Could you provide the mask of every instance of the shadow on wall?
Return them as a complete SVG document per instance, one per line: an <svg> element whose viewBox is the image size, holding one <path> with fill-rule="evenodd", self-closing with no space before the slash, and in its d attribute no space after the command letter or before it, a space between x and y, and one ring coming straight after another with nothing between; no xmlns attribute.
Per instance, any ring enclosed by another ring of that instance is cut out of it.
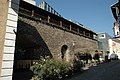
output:
<svg viewBox="0 0 120 80"><path fill-rule="evenodd" d="M18 20L17 29L17 34L15 30L14 31L16 34L16 41L15 48L14 63L13 76L12 74L13 78L12 80L30 80L32 78L33 74L29 69L32 64L32 61L40 59L40 56L45 56L45 55L49 56L48 55L52 57L52 55L49 49L48 48L47 44L45 42L42 38L40 34L38 32L35 27L31 25L20 20ZM11 7L14 11L14 13L18 14L18 11L16 9L17 7L16 6L18 2L18 1L22 1L20 0L12 0L13 4L11 4Z"/></svg>
<svg viewBox="0 0 120 80"><path fill-rule="evenodd" d="M20 59L25 60L36 60L40 59L40 56L44 56L46 55L52 57L52 55L50 51L51 50L49 50L47 45L38 32L35 27L31 25L20 20L18 22L18 27L17 32L16 36L17 35L16 39L16 43L15 56L15 60L22 60Z"/></svg>

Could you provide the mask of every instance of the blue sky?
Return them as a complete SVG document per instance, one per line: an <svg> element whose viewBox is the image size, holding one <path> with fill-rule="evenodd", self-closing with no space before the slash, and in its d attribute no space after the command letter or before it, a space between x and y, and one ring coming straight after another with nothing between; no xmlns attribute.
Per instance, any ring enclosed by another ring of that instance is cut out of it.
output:
<svg viewBox="0 0 120 80"><path fill-rule="evenodd" d="M118 1L116 0L44 0L51 6L65 18L69 20L70 19L77 21L82 24L89 28L98 33L101 32L105 32L112 36L113 36L113 29L112 31L114 19L111 11L111 7L110 9L111 5L112 5ZM37 4L38 4L43 0L36 0Z"/></svg>

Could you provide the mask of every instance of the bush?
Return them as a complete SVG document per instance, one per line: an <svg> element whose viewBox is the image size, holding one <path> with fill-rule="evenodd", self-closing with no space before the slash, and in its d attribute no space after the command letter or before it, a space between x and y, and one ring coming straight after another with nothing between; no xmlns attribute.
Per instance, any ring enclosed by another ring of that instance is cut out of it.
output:
<svg viewBox="0 0 120 80"><path fill-rule="evenodd" d="M34 63L32 67L31 65L30 69L33 71L34 75L33 80L47 80L45 79L49 80L53 80L60 79L69 75L70 75L71 71L72 73L72 68L70 64L64 61L60 61L52 59L51 59L48 57L45 58L41 57L41 59L37 62Z"/></svg>

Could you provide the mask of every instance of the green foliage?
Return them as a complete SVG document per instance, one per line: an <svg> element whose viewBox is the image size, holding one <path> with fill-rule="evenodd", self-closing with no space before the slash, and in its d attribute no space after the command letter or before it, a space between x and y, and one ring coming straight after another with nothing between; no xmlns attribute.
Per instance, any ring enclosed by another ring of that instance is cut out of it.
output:
<svg viewBox="0 0 120 80"><path fill-rule="evenodd" d="M71 65L68 63L64 61L60 61L52 59L51 59L48 57L45 58L41 57L39 61L34 63L33 67L32 65L30 69L32 70L34 74L35 74L33 78L35 78L32 80L52 80L61 79L62 77L66 77L67 76L71 73L72 69Z"/></svg>

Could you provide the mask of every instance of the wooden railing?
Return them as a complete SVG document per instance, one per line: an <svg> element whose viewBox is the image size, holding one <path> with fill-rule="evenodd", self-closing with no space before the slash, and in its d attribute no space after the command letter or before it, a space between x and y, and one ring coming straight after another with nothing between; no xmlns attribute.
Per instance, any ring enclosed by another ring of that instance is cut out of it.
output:
<svg viewBox="0 0 120 80"><path fill-rule="evenodd" d="M43 15L45 14L40 15L42 14L35 13L35 12L31 10L31 11L21 8L19 10L19 14L21 14L27 16L28 16L35 19L47 24L51 24L55 26L66 30L73 33L83 36L87 38L93 39L94 40L93 36L90 35L94 35L91 31L90 33L88 29L88 32L86 29L82 29L82 31L80 30L80 26L74 25L76 24L72 25L70 24L72 23L65 23L63 19L63 21L58 19L59 20L54 20L52 17L51 19L49 15L45 16Z"/></svg>
<svg viewBox="0 0 120 80"><path fill-rule="evenodd" d="M16 62L15 60L15 64L14 68L17 69L30 69L30 65L31 67L35 61L36 62L39 60L17 60Z"/></svg>

